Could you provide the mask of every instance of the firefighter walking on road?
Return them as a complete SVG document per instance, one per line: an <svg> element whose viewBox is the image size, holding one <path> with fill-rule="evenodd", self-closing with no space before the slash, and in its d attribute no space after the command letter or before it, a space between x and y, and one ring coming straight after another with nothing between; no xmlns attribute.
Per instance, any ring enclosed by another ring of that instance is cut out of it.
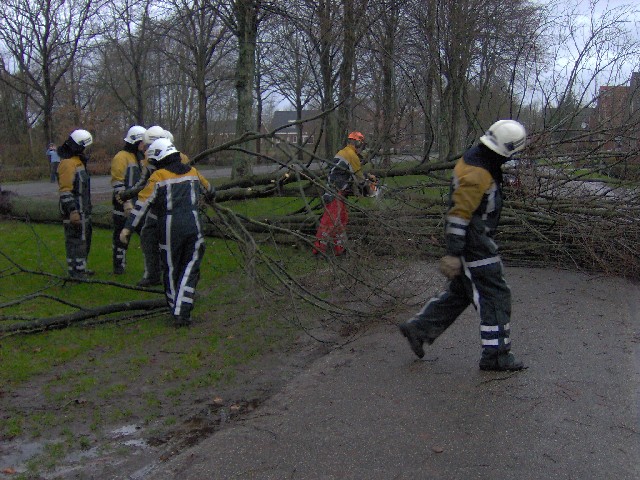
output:
<svg viewBox="0 0 640 480"><path fill-rule="evenodd" d="M524 365L511 352L510 324L511 310L511 292L503 276L503 265L493 238L498 226L502 205L502 166L515 153L525 148L526 132L521 124L513 120L500 120L492 125L480 139L480 143L465 152L454 168L450 196L450 206L445 219L445 231L446 255L440 259L440 271L450 280L447 291L432 299L410 320L399 325L401 333L406 337L413 352L421 359L424 355L423 343L432 344L459 316L472 302L480 316L480 332L482 351L479 365L482 370L510 371L523 369Z"/></svg>
<svg viewBox="0 0 640 480"><path fill-rule="evenodd" d="M144 158L143 137L146 131L144 127L135 125L129 129L124 139L125 145L113 158L111 164L111 185L113 189L112 202L113 209L112 214L114 228L112 238L112 253L113 273L119 275L125 273L126 263L126 256L128 245L120 242L119 238L126 221L127 216L132 211L134 198L123 202L119 194L125 190L133 187L139 180L141 173L141 162Z"/></svg>
<svg viewBox="0 0 640 480"><path fill-rule="evenodd" d="M86 166L88 159L84 150L94 142L92 136L87 130L79 129L73 131L65 142L59 146L57 152L61 159L58 171L59 199L60 210L63 217L66 256L68 273L71 278L82 279L94 273L87 268L87 258L91 247L92 231L91 213L92 209L91 199L90 178Z"/></svg>
<svg viewBox="0 0 640 480"><path fill-rule="evenodd" d="M138 196L134 209L129 216L125 228L121 231L120 239L123 243L127 243L132 230L138 227L148 211L157 217L165 294L168 305L172 312L176 326L190 326L196 286L199 278L200 266L205 250L204 238L198 210L201 195L208 200L212 199L214 194L212 186L195 168L182 163L180 153L168 139L160 138L152 143L147 150L148 161L155 163L157 169L151 175L147 184Z"/></svg>

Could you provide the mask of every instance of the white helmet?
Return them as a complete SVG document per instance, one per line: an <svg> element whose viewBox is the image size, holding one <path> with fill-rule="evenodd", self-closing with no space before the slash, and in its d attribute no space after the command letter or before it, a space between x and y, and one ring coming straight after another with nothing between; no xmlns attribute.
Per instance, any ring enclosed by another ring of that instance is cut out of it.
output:
<svg viewBox="0 0 640 480"><path fill-rule="evenodd" d="M126 143L134 144L142 140L146 130L144 127L137 125L133 125L128 131L124 139Z"/></svg>
<svg viewBox="0 0 640 480"><path fill-rule="evenodd" d="M169 139L173 144L174 141L174 137L172 133L170 131L166 130L164 131L165 135L165 138Z"/></svg>
<svg viewBox="0 0 640 480"><path fill-rule="evenodd" d="M165 133L165 131L162 127L155 125L156 126L149 127L144 134L144 144L149 145L156 140L162 138L168 138Z"/></svg>
<svg viewBox="0 0 640 480"><path fill-rule="evenodd" d="M70 134L70 138L79 146L83 148L87 147L93 143L93 139L91 134L87 130L79 129L74 131Z"/></svg>
<svg viewBox="0 0 640 480"><path fill-rule="evenodd" d="M526 131L523 125L514 120L499 120L489 127L485 134L480 137L480 141L490 149L495 152L504 157L509 157L515 153L524 149L526 140Z"/></svg>
<svg viewBox="0 0 640 480"><path fill-rule="evenodd" d="M166 157L174 153L177 153L178 151L171 141L165 138L160 138L156 140L148 147L147 154L149 161L154 162L160 162Z"/></svg>

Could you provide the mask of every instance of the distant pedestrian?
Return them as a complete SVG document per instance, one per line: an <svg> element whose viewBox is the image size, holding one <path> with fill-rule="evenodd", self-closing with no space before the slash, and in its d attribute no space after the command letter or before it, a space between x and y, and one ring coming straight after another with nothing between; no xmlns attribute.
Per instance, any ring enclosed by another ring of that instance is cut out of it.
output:
<svg viewBox="0 0 640 480"><path fill-rule="evenodd" d="M421 359L424 355L423 343L432 344L459 316L472 302L480 316L480 332L482 351L479 366L481 370L513 371L524 369L524 364L511 353L510 323L511 311L511 292L503 276L503 265L493 238L498 226L502 205L502 166L515 153L524 148L526 139L525 127L513 120L500 120L492 125L480 139L479 144L466 151L454 167L450 195L450 206L445 219L445 232L446 254L440 261L440 271L450 280L447 291L432 299L410 320L399 325L400 332L406 337L413 352Z"/></svg>
<svg viewBox="0 0 640 480"><path fill-rule="evenodd" d="M58 155L56 146L54 143L50 143L46 151L46 155L48 159L50 168L50 183L57 183L58 179L58 169L60 162L60 156Z"/></svg>
<svg viewBox="0 0 640 480"><path fill-rule="evenodd" d="M59 167L59 202L63 220L65 239L65 244L68 273L71 278L81 279L95 273L87 268L87 258L91 247L92 231L91 213L92 209L89 173L86 168L88 157L84 150L93 143L92 135L87 130L79 129L73 131L68 139L56 150L61 159Z"/></svg>

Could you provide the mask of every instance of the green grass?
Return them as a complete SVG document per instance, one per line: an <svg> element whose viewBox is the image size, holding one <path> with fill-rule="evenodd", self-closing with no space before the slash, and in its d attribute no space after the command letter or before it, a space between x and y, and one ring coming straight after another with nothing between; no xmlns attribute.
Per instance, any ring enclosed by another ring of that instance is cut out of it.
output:
<svg viewBox="0 0 640 480"><path fill-rule="evenodd" d="M183 403L192 392L231 382L236 378L236 368L288 344L297 333L295 328L277 319L280 313L275 305L265 305L254 293L256 288L243 274L239 250L235 244L220 239L207 239L207 248L203 262L195 311L196 325L189 331L174 329L164 313L138 320L104 324L90 327L78 325L60 330L0 338L0 411L0 438L35 437L56 429L63 429L70 420L64 412L87 425L86 435L99 431L107 423L136 417L149 421L160 416L165 402ZM64 238L61 225L28 224L20 222L0 222L0 235L4 241L0 252L10 257L0 256L0 305L9 303L33 292L40 292L73 305L96 306L143 298L163 298L160 294L133 291L109 285L66 283L61 279L18 271L12 262L32 271L65 276ZM95 280L115 281L131 285L141 278L143 269L138 237L134 235L127 257L127 274L115 278L111 272L111 230L94 229L94 236L88 264L96 273ZM0 324L74 312L75 308L47 297L0 308ZM10 403L11 392L35 380L37 386L35 391L56 414L48 416ZM297 271L310 271L314 263L301 252L267 246L263 250L277 261L296 266Z"/></svg>
<svg viewBox="0 0 640 480"><path fill-rule="evenodd" d="M225 202L225 206L240 214L259 219L263 217L269 217L281 215L285 215L298 210L305 206L304 200L300 198L288 197L273 197L269 198L229 202Z"/></svg>

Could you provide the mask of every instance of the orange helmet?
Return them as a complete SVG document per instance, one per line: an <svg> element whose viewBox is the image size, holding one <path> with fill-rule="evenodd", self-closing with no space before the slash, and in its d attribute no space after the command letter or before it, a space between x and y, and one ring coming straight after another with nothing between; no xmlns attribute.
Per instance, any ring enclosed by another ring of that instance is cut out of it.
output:
<svg viewBox="0 0 640 480"><path fill-rule="evenodd" d="M364 136L361 132L355 131L350 133L349 132L348 139L357 141L362 142L366 141Z"/></svg>

